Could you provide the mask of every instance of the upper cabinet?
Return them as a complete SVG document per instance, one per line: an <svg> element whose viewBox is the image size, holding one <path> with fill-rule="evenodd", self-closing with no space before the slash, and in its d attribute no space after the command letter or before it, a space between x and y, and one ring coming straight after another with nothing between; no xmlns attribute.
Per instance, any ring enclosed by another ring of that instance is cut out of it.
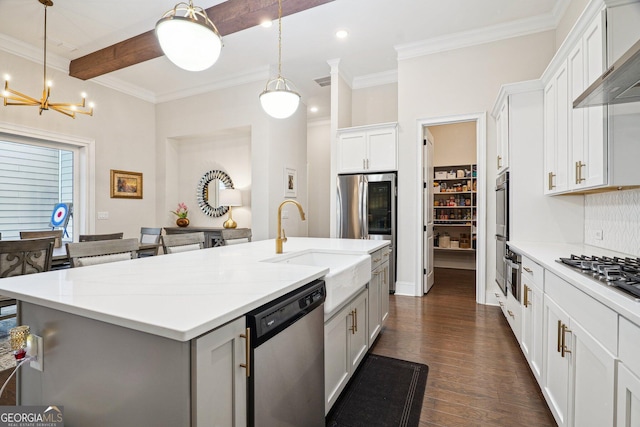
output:
<svg viewBox="0 0 640 427"><path fill-rule="evenodd" d="M397 161L397 123L387 123L385 124L338 129L338 173L351 173L393 171L398 170Z"/></svg>
<svg viewBox="0 0 640 427"><path fill-rule="evenodd" d="M637 158L640 154L640 144L631 143L628 134L634 134L633 123L640 121L640 113L624 111L605 106L594 106L582 108L573 108L573 101L601 76L611 61L612 52L616 49L612 35L624 31L620 27L622 21L610 22L609 15L620 15L622 11L617 8L631 7L637 12L639 4L605 8L603 2L591 1L584 12L542 76L544 87L544 194L582 193L640 186L640 170L629 163L629 158Z"/></svg>
<svg viewBox="0 0 640 427"><path fill-rule="evenodd" d="M496 167L498 175L509 167L509 98L505 97L499 108L496 116L497 148Z"/></svg>

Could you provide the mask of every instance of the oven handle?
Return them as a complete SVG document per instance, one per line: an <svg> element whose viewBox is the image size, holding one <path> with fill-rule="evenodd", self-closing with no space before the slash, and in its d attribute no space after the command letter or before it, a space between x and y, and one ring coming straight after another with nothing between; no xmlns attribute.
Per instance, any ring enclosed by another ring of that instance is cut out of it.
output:
<svg viewBox="0 0 640 427"><path fill-rule="evenodd" d="M503 257L503 261L513 269L518 270L520 269L520 264L516 263L505 257Z"/></svg>

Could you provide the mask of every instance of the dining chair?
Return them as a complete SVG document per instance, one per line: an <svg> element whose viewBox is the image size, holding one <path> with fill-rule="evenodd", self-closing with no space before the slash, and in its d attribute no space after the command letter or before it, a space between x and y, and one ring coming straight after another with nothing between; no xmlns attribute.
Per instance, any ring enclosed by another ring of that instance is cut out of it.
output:
<svg viewBox="0 0 640 427"><path fill-rule="evenodd" d="M28 239L39 238L54 237L55 239L54 247L59 249L62 245L63 230L39 230L37 231L20 231L20 239Z"/></svg>
<svg viewBox="0 0 640 427"><path fill-rule="evenodd" d="M197 232L193 233L185 233L170 235L165 235L161 236L163 250L165 254L169 254L182 252L203 249L205 239L204 232Z"/></svg>
<svg viewBox="0 0 640 427"><path fill-rule="evenodd" d="M221 231L222 242L224 246L234 244L251 242L252 232L251 234L251 229L225 229Z"/></svg>
<svg viewBox="0 0 640 427"><path fill-rule="evenodd" d="M79 242L101 241L106 240L110 240L123 239L123 231L118 233L102 234L91 234L79 235Z"/></svg>
<svg viewBox="0 0 640 427"><path fill-rule="evenodd" d="M159 245L160 245L161 228L141 227L140 242L140 247L138 251L138 257L154 256L158 254ZM153 247L143 247L145 246L149 246L153 244Z"/></svg>
<svg viewBox="0 0 640 427"><path fill-rule="evenodd" d="M45 272L50 270L55 237L37 239L0 241L0 278ZM0 320L4 320L16 316L16 314L2 315L1 310L5 307L16 305L16 299L0 295Z"/></svg>
<svg viewBox="0 0 640 427"><path fill-rule="evenodd" d="M139 244L138 239L132 238L127 239L117 239L98 241L89 241L66 244L67 251L72 268L128 260L130 260L137 257L137 252Z"/></svg>

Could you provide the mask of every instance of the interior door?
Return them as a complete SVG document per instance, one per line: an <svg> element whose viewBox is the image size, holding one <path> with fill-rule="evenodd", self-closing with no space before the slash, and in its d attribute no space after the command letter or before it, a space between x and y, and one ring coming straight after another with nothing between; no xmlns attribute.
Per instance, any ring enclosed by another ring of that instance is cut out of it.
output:
<svg viewBox="0 0 640 427"><path fill-rule="evenodd" d="M434 139L428 128L424 128L425 137L423 148L423 173L424 181L423 200L424 206L423 210L424 214L423 223L423 291L426 295L434 283L434 247L433 220L434 216L433 211L433 161Z"/></svg>

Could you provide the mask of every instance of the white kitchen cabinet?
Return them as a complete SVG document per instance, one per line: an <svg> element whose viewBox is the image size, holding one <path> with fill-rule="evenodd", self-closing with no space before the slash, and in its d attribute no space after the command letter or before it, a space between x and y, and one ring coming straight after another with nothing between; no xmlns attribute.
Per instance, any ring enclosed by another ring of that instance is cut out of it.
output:
<svg viewBox="0 0 640 427"><path fill-rule="evenodd" d="M637 354L640 354L640 327L623 317L620 317L619 330L619 356L620 360L618 364L617 379L617 404L616 412L617 426L621 427L640 426L640 359Z"/></svg>
<svg viewBox="0 0 640 427"><path fill-rule="evenodd" d="M522 304L522 319L521 348L527 360L538 383L542 384L543 348L543 328L544 324L543 317L543 268L523 255L522 260L521 286Z"/></svg>
<svg viewBox="0 0 640 427"><path fill-rule="evenodd" d="M567 61L564 61L545 86L544 93L544 166L545 176L544 190L545 194L553 194L568 191L568 174L567 170L568 158L568 126L569 102Z"/></svg>
<svg viewBox="0 0 640 427"><path fill-rule="evenodd" d="M195 363L192 369L192 397L195 403L192 413L194 418L194 426L246 426L246 394L247 390L246 379L246 368L242 366L246 364L246 339L245 318L242 317L203 336L193 341L192 346L192 351L195 355Z"/></svg>
<svg viewBox="0 0 640 427"><path fill-rule="evenodd" d="M495 118L496 120L496 128L497 136L496 147L497 151L496 164L497 173L499 174L509 168L509 97L505 97L501 105Z"/></svg>
<svg viewBox="0 0 640 427"><path fill-rule="evenodd" d="M367 316L368 290L364 289L346 306L325 323L324 329L325 347L325 415L330 410L365 355L368 348Z"/></svg>
<svg viewBox="0 0 640 427"><path fill-rule="evenodd" d="M513 296L511 292L508 292L506 299L506 318L516 339L520 343L521 341L522 315L522 307L519 301Z"/></svg>
<svg viewBox="0 0 640 427"><path fill-rule="evenodd" d="M368 320L369 346L371 346L379 334L388 315L389 299L389 255L390 251L387 247L374 252L371 256L372 260L372 266L371 279L369 283L369 305Z"/></svg>
<svg viewBox="0 0 640 427"><path fill-rule="evenodd" d="M572 105L574 100L594 81L603 73L605 64L604 29L603 18L599 15L590 25L569 55L568 62L568 70L570 88L569 105L570 111L569 120L570 124L569 189L576 190L591 188L606 184L606 112L604 107L600 106L573 109Z"/></svg>
<svg viewBox="0 0 640 427"><path fill-rule="evenodd" d="M543 392L558 425L575 427L613 425L614 420L615 376L615 353L617 346L617 314L563 280L552 274L545 274L544 314L545 346L545 355L543 363Z"/></svg>
<svg viewBox="0 0 640 427"><path fill-rule="evenodd" d="M338 173L353 173L394 171L398 170L397 161L397 123L387 123L385 124L339 129L338 134L337 150L338 156Z"/></svg>

